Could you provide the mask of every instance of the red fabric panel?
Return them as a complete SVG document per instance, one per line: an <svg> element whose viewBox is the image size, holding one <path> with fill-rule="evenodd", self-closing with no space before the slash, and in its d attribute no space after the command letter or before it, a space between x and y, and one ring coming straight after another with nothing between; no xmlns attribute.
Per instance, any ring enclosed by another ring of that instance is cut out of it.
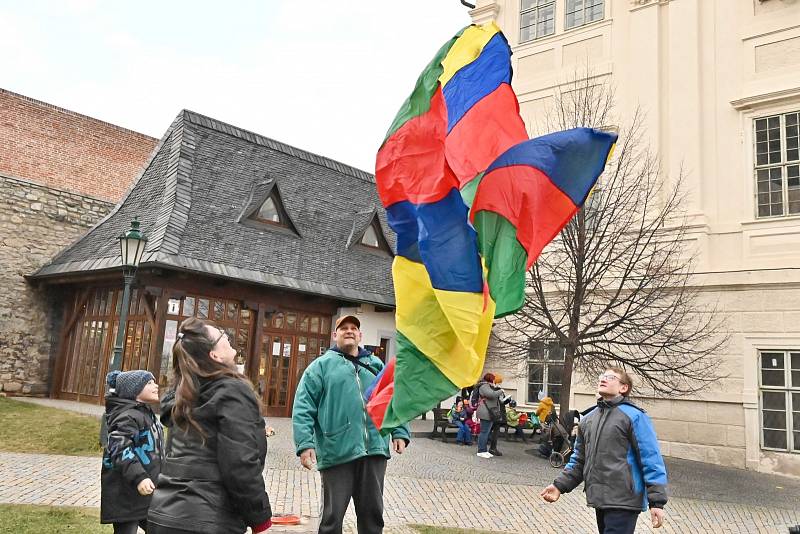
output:
<svg viewBox="0 0 800 534"><path fill-rule="evenodd" d="M447 129L447 112L440 85L431 99L431 107L427 112L408 121L389 138L378 153L376 163L376 178L378 190L383 205L387 207L401 201L409 201L417 205L438 201L458 185L456 179L445 160L444 146Z"/></svg>
<svg viewBox="0 0 800 534"><path fill-rule="evenodd" d="M388 407L394 393L394 375L396 358L392 358L387 365L374 388L367 404L367 411L376 428L380 429Z"/></svg>
<svg viewBox="0 0 800 534"><path fill-rule="evenodd" d="M519 107L517 99L510 85L504 83L474 105L461 119L452 130L445 141L445 149L448 162L459 182L459 189L478 174L485 171L493 161L511 147L529 139L525 127L519 113Z"/></svg>
<svg viewBox="0 0 800 534"><path fill-rule="evenodd" d="M478 188L471 212L471 219L477 211L486 210L498 213L504 217L517 228L517 238L528 253L527 268L531 266L543 249L558 233L576 212L577 208L570 198L552 183L549 177L534 167L526 166L511 166L497 169L484 176Z"/></svg>

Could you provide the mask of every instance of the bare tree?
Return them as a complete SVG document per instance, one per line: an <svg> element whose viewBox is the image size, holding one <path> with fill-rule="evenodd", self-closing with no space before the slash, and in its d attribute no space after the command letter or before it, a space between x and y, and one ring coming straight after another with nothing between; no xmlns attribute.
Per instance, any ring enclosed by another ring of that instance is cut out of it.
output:
<svg viewBox="0 0 800 534"><path fill-rule="evenodd" d="M728 340L715 305L702 304L698 287L692 285L693 254L687 245L686 194L682 188L683 173L669 181L661 174L657 158L643 141L642 114L637 111L620 133L618 146L597 187L583 208L545 250L529 272L524 306L520 311L499 321L492 340L493 351L503 360L518 363L527 360L532 343L555 342L564 355L560 401L562 414L568 410L573 369L592 377L609 366L621 366L635 373L647 391L664 397L697 393L719 378L719 353ZM551 131L583 126L608 129L614 122L612 115L615 94L609 86L589 76L577 77L575 81L554 96L554 112L549 115L547 128Z"/></svg>

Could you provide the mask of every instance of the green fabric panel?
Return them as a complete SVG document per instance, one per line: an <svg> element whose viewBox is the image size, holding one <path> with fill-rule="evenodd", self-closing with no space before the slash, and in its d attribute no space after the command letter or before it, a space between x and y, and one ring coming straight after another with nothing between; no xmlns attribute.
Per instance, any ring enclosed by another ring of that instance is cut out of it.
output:
<svg viewBox="0 0 800 534"><path fill-rule="evenodd" d="M520 309L524 303L526 272L527 252L517 239L516 228L504 217L494 212L484 210L475 214L474 225L477 233L480 252L485 261L488 272L488 282L490 293L496 304L495 318L499 318L514 313Z"/></svg>
<svg viewBox="0 0 800 534"><path fill-rule="evenodd" d="M430 101L439 84L438 79L444 71L441 63L455 42L469 26L463 28L451 39L443 45L419 77L412 93L403 104L385 136L384 142L390 137L405 123L409 120L425 113L430 109Z"/></svg>
<svg viewBox="0 0 800 534"><path fill-rule="evenodd" d="M383 420L382 433L401 425L437 406L443 400L455 394L459 389L442 374L439 369L398 330L396 340L398 349L394 380L394 393Z"/></svg>
<svg viewBox="0 0 800 534"><path fill-rule="evenodd" d="M479 185L485 173L480 173L474 178L468 182L461 188L460 193L464 202L469 209L471 209L476 192Z"/></svg>

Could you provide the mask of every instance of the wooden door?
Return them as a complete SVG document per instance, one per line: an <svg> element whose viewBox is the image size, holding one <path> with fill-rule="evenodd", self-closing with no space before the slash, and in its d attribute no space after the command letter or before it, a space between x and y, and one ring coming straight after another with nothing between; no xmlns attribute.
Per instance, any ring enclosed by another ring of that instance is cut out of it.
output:
<svg viewBox="0 0 800 534"><path fill-rule="evenodd" d="M268 416L290 417L296 389L304 371L312 361L323 353L329 345L330 335L330 318L322 315L297 311L278 311L264 321L259 357L258 382Z"/></svg>
<svg viewBox="0 0 800 534"><path fill-rule="evenodd" d="M287 417L291 414L290 392L292 373L292 366L296 349L295 337L289 334L272 332L263 334L259 373L259 379L262 385L266 411L268 416Z"/></svg>

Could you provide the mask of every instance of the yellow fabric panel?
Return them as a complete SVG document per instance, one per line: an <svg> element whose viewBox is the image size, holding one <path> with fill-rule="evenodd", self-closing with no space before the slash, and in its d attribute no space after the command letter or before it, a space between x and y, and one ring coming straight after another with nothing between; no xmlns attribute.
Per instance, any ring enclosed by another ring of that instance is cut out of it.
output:
<svg viewBox="0 0 800 534"><path fill-rule="evenodd" d="M480 54L483 48L496 33L500 32L500 28L496 24L492 21L480 26L473 25L467 28L451 47L448 53L442 61L443 71L439 78L440 83L443 88L456 72L476 59Z"/></svg>
<svg viewBox="0 0 800 534"><path fill-rule="evenodd" d="M433 288L425 266L397 255L392 266L395 286L397 330L401 332L454 384L459 387L468 387L477 381L483 368L495 307L494 302L490 299L484 311L484 294L437 290Z"/></svg>

